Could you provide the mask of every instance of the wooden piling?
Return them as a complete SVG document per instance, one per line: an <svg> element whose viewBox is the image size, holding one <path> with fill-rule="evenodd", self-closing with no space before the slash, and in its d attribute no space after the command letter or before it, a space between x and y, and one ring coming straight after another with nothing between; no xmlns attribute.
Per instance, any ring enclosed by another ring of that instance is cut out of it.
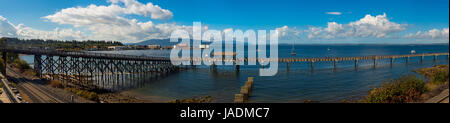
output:
<svg viewBox="0 0 450 123"><path fill-rule="evenodd" d="M410 56L408 56L406 62L408 64L409 64L410 58Z"/></svg>
<svg viewBox="0 0 450 123"><path fill-rule="evenodd" d="M248 81L250 82L254 82L254 77L248 77Z"/></svg>
<svg viewBox="0 0 450 123"><path fill-rule="evenodd" d="M336 58L334 61L333 59L334 70L337 70L337 66L338 60Z"/></svg>
<svg viewBox="0 0 450 123"><path fill-rule="evenodd" d="M251 82L246 82L244 86L248 89L248 94L249 96L253 93L252 92L253 87Z"/></svg>
<svg viewBox="0 0 450 123"><path fill-rule="evenodd" d="M394 62L395 58L393 56L391 59L391 66L395 65L394 64Z"/></svg>
<svg viewBox="0 0 450 123"><path fill-rule="evenodd" d="M246 86L242 86L241 89L240 93L244 95L244 98L245 100L248 99L249 95L249 88Z"/></svg>
<svg viewBox="0 0 450 123"><path fill-rule="evenodd" d="M377 63L377 59L379 58L375 57L373 60L373 67L376 68Z"/></svg>
<svg viewBox="0 0 450 123"><path fill-rule="evenodd" d="M288 60L287 64L287 68L286 68L289 73L289 69L290 65L289 67L290 62Z"/></svg>
<svg viewBox="0 0 450 123"><path fill-rule="evenodd" d="M424 55L422 53L421 59L421 63L423 63L424 59Z"/></svg>
<svg viewBox="0 0 450 123"><path fill-rule="evenodd" d="M244 99L245 101L244 96L243 94L242 94L235 94L234 104L235 103L244 103Z"/></svg>

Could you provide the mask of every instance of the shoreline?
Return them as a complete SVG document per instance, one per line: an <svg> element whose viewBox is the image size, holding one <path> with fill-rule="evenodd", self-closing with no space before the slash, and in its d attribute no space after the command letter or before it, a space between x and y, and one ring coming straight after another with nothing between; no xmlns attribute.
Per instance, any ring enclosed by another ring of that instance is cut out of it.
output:
<svg viewBox="0 0 450 123"><path fill-rule="evenodd" d="M111 102L113 103L117 101L120 102L135 102L139 103L139 102L158 103L164 103L178 99L170 99L169 98L154 96L145 96L137 94L131 94L128 92L119 92L117 93L112 93L100 94L98 95L104 96L104 99L108 99L110 100L105 100L102 102ZM288 100L283 102L293 102ZM194 98L198 96L192 96ZM341 101L336 101L337 103ZM184 99L179 99L178 100L182 100ZM161 99L162 100L157 100L159 99ZM188 97L187 99L189 99ZM348 99L350 99L349 97ZM154 100L155 98L156 100Z"/></svg>

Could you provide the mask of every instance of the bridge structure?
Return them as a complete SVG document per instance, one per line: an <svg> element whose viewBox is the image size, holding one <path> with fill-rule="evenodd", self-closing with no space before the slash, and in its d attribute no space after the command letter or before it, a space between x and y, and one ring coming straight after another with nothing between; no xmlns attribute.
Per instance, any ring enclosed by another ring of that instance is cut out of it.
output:
<svg viewBox="0 0 450 123"><path fill-rule="evenodd" d="M0 52L2 52L2 57L6 62L6 53L12 53L34 55L34 70L39 77L50 80L58 80L66 86L73 86L85 89L94 90L102 90L117 91L144 86L145 82L155 79L161 76L180 71L184 67L172 65L170 58L160 57L138 56L102 53L86 52L78 52L60 51L36 49L16 49L0 48ZM332 63L334 69L338 69L338 62L354 62L354 67L358 68L360 61L372 61L375 68L379 60L384 60L389 59L392 66L395 60L405 60L407 64L412 57L419 57L423 63L425 57L434 57L434 60L437 60L438 56L447 56L449 59L449 53L434 53L414 54L398 55L376 56L341 57L307 58L287 58L267 59L235 58L235 54L227 54L234 57L232 61L236 67L235 71L239 71L239 63L252 61L265 62L270 62L270 60L278 60L279 63L286 63L288 72L291 64L301 64L310 63L313 71L315 63L323 62ZM202 62L202 59L196 59L190 58L188 59L180 59L183 61L189 61L191 64L195 62ZM210 59L211 61L224 60L224 56L220 59ZM215 69L216 65L212 64L211 67ZM6 68L3 72L6 76ZM6 63L1 66L7 66Z"/></svg>
<svg viewBox="0 0 450 123"><path fill-rule="evenodd" d="M31 50L25 49L8 49L2 48L0 52L2 52L2 58L6 61L7 52L8 53L25 54L34 56L34 72L41 78L49 80L59 80L64 86L81 88L83 89L101 91L117 91L140 87L144 85L146 81L156 79L159 77L169 75L169 74L180 70L178 66L172 65L169 58L159 57L138 56L114 54L86 52L72 52L48 50L43 50L35 49ZM6 76L6 69L1 72ZM6 62L1 66L6 67Z"/></svg>

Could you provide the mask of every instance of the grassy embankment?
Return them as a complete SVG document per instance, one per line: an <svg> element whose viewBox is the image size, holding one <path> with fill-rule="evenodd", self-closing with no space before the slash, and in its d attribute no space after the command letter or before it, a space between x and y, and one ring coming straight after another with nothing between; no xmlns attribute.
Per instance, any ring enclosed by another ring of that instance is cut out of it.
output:
<svg viewBox="0 0 450 123"><path fill-rule="evenodd" d="M104 103L145 103L150 101L137 99L134 97L129 96L118 93L102 92L98 92L80 89L79 88L67 87L63 86L63 84L57 80L52 80L48 82L51 87L64 89L66 91L74 93L78 95L78 96L92 101Z"/></svg>
<svg viewBox="0 0 450 123"><path fill-rule="evenodd" d="M360 102L375 103L404 103L421 102L426 99L431 97L428 93L437 89L442 88L448 88L449 76L449 65L437 65L431 68L425 68L413 71L424 76L429 81L426 81L421 78L411 75L403 76L397 79L393 79L388 81L383 84L378 88L375 88L370 91L366 97L366 99Z"/></svg>
<svg viewBox="0 0 450 123"><path fill-rule="evenodd" d="M66 91L74 93L81 97L85 98L86 99L98 102L99 101L99 97L97 93L95 92L85 90L74 88L68 87L64 87L62 83L57 80L49 80L48 83L51 87L63 89Z"/></svg>

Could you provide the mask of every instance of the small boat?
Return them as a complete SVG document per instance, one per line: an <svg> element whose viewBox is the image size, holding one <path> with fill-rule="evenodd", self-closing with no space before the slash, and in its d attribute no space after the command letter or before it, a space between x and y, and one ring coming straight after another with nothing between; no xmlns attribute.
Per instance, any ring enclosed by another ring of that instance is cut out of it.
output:
<svg viewBox="0 0 450 123"><path fill-rule="evenodd" d="M296 52L294 51L290 53L292 54L290 55L295 56L296 54Z"/></svg>
<svg viewBox="0 0 450 123"><path fill-rule="evenodd" d="M415 54L417 52L415 50L411 50L411 54Z"/></svg>
<svg viewBox="0 0 450 123"><path fill-rule="evenodd" d="M326 49L329 51L332 49L330 48Z"/></svg>

